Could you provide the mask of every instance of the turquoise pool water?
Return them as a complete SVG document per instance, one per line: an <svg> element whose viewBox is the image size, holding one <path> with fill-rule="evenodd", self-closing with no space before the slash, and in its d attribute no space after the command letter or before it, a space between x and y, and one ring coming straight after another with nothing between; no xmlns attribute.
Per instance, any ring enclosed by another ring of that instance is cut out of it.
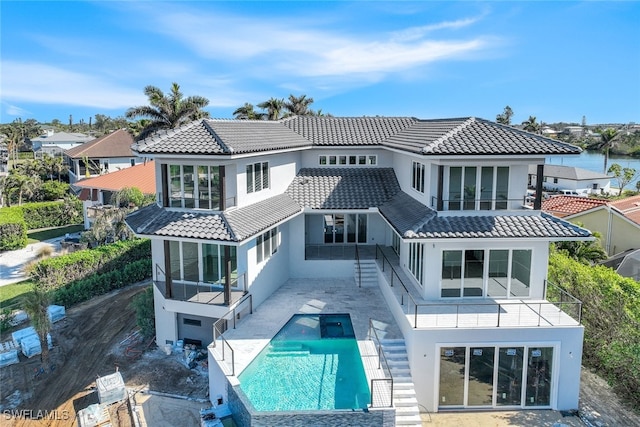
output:
<svg viewBox="0 0 640 427"><path fill-rule="evenodd" d="M348 313L347 314L294 315L282 329L239 376L240 387L257 411L327 410L338 409L365 409L370 401L370 392L351 322Z"/></svg>

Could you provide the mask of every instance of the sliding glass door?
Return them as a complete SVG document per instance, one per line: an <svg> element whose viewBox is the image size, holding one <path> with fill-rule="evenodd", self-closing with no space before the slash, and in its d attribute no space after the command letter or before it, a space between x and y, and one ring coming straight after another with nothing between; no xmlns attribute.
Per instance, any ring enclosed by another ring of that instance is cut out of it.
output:
<svg viewBox="0 0 640 427"><path fill-rule="evenodd" d="M553 347L515 346L504 347L484 346L475 347L442 347L440 351L439 408L519 407L551 407Z"/></svg>

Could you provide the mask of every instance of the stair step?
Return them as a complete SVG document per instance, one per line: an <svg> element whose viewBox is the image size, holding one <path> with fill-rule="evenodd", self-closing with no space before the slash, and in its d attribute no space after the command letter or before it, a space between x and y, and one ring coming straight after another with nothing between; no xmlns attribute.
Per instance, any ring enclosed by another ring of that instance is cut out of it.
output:
<svg viewBox="0 0 640 427"><path fill-rule="evenodd" d="M396 398L410 398L412 397L415 398L416 395L413 387L409 388L397 388L394 381L394 402Z"/></svg>
<svg viewBox="0 0 640 427"><path fill-rule="evenodd" d="M395 392L394 394L393 403L395 407L405 407L410 406L414 408L416 408L418 404L417 399L414 397L403 397L395 396Z"/></svg>
<svg viewBox="0 0 640 427"><path fill-rule="evenodd" d="M415 426L419 427L422 426L422 421L420 416L418 415L410 415L412 416L402 417L397 417L396 415L396 426L409 426L407 425Z"/></svg>

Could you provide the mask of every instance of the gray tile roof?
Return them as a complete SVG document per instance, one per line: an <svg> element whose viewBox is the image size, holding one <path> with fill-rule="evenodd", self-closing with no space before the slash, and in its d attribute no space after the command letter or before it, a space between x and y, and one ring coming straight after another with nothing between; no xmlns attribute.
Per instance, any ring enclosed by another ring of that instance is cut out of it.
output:
<svg viewBox="0 0 640 427"><path fill-rule="evenodd" d="M421 120L409 117L351 117L301 116L277 121L251 120L217 120L205 119L191 123L174 130L162 131L134 145L133 148L141 154L158 154L162 153L226 155L238 153L265 152L282 149L306 148L313 146L364 146L377 145L427 155L499 155L520 154L525 155L578 154L581 150L577 147L539 135L474 117L433 120Z"/></svg>
<svg viewBox="0 0 640 427"><path fill-rule="evenodd" d="M282 149L311 147L311 142L283 126L281 122L258 120L216 120L204 119L199 121L195 121L176 129L160 132L136 144L132 148L142 154L174 153L179 154L205 154L214 155L272 151Z"/></svg>
<svg viewBox="0 0 640 427"><path fill-rule="evenodd" d="M392 168L308 168L301 169L286 191L299 205L314 209L366 209L384 204L400 191L400 187Z"/></svg>
<svg viewBox="0 0 640 427"><path fill-rule="evenodd" d="M252 205L222 213L202 211L177 211L159 207L155 204L150 205L135 212L127 217L126 221L129 226L136 234L146 236L160 236L178 238L190 238L220 241L229 241L238 242L254 235L300 212L302 208L286 194L282 194Z"/></svg>
<svg viewBox="0 0 640 427"><path fill-rule="evenodd" d="M567 222L546 214L533 213L524 215L497 215L451 216L437 216L427 222L416 230L405 233L405 237L410 238L542 238L556 240L579 238L586 238L591 236L590 232Z"/></svg>
<svg viewBox="0 0 640 427"><path fill-rule="evenodd" d="M235 235L221 214L195 211L176 211L163 208L153 204L136 211L127 217L126 221L129 226L136 234L146 236L158 236L180 238L189 238L222 241L237 241Z"/></svg>
<svg viewBox="0 0 640 427"><path fill-rule="evenodd" d="M312 116L298 116L281 121L284 125L301 135L316 145L340 146L363 145L376 145L380 144L391 136L413 125L418 120L410 117L346 117Z"/></svg>
<svg viewBox="0 0 640 427"><path fill-rule="evenodd" d="M438 213L434 210L429 208L404 192L398 192L393 198L383 205L378 208L380 212L402 237L408 237L417 229L427 222L434 218Z"/></svg>
<svg viewBox="0 0 640 427"><path fill-rule="evenodd" d="M471 117L464 119L427 120L418 121L412 126L389 138L383 145L427 155L473 155L546 154L579 154L582 149L559 141L504 125L481 119Z"/></svg>
<svg viewBox="0 0 640 427"><path fill-rule="evenodd" d="M550 177L554 177L573 180L582 180L605 179L610 179L610 176L597 172L576 167L558 165L544 164L544 175ZM537 165L529 165L529 174L537 174Z"/></svg>
<svg viewBox="0 0 640 427"><path fill-rule="evenodd" d="M294 201L288 194L282 194L254 204L235 210L223 213L237 240L240 241L252 236L276 224L301 212L301 206Z"/></svg>

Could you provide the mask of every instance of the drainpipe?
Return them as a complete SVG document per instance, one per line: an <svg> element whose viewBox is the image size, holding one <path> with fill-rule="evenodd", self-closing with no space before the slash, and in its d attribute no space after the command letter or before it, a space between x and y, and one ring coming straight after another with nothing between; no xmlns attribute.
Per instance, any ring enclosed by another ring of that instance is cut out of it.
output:
<svg viewBox="0 0 640 427"><path fill-rule="evenodd" d="M225 306L229 306L231 302L231 263L230 248L227 244L224 247L225 271L224 298L224 302Z"/></svg>
<svg viewBox="0 0 640 427"><path fill-rule="evenodd" d="M542 201L542 188L544 173L544 164L537 165L536 180L536 188L534 204L533 209L536 210L540 210Z"/></svg>
<svg viewBox="0 0 640 427"><path fill-rule="evenodd" d="M608 220L607 229L607 236L605 244L606 250L608 256L611 256L611 243L612 221L612 213L611 206L607 203Z"/></svg>
<svg viewBox="0 0 640 427"><path fill-rule="evenodd" d="M172 298L172 285L171 268L170 245L168 240L163 240L164 248L164 260L165 282L165 298L170 299Z"/></svg>

